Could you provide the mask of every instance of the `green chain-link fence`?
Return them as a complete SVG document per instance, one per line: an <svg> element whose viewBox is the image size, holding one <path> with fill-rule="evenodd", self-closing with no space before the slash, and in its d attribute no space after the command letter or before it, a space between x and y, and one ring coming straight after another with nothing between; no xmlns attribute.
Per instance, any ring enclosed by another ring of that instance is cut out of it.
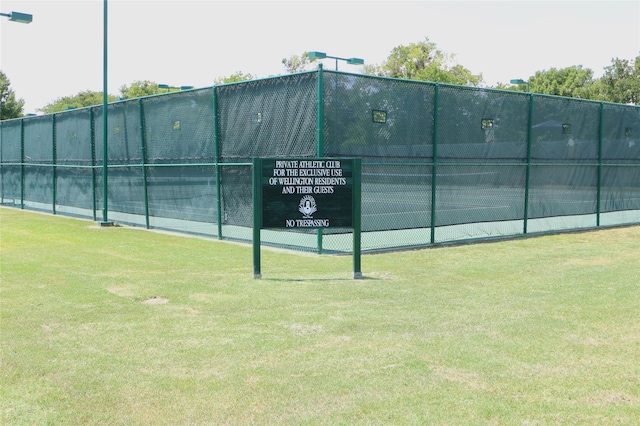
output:
<svg viewBox="0 0 640 426"><path fill-rule="evenodd" d="M108 106L108 217L121 223L248 241L252 239L251 158L356 157L362 159L362 249L369 250L428 245L441 242L636 223L640 223L640 107L505 91L391 79L323 70L116 102ZM0 122L0 196L3 204L95 219L104 205L102 180L103 162L102 106ZM332 230L320 236L316 231L266 231L262 233L263 243L305 250L351 252L350 230Z"/></svg>

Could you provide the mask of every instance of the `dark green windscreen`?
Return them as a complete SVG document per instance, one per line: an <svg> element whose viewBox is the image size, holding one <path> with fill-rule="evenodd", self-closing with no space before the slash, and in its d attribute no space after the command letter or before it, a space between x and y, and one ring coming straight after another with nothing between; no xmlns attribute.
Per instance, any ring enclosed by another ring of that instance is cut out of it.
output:
<svg viewBox="0 0 640 426"><path fill-rule="evenodd" d="M232 239L251 241L252 211L252 184L251 161L253 157L270 158L341 157L362 159L362 241L364 250L433 244L439 242L640 222L640 107L516 92L375 77L321 70L122 101L108 105L107 126L108 213L118 222L197 233ZM3 204L99 220L103 209L104 139L102 106L0 122L0 195ZM323 235L308 231L263 232L265 243L307 250L351 251L349 230L331 230Z"/></svg>

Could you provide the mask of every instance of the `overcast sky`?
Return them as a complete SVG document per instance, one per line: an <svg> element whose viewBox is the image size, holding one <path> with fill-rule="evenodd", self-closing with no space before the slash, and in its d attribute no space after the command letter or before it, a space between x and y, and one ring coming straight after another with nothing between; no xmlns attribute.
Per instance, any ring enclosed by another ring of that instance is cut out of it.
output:
<svg viewBox="0 0 640 426"><path fill-rule="evenodd" d="M480 1L243 1L184 0L178 1L146 0L108 0L108 93L118 96L120 87L142 79L177 86L209 87L216 78L230 75L238 71L264 77L284 73L281 59L309 51L323 51L332 56L363 58L367 64L381 64L394 47L422 41L427 37L442 51L455 55L455 60L475 74L482 74L487 87L516 78L527 79L537 71L579 65L592 69L598 78L614 58L633 59L640 54L640 0L616 1L544 1L540 0ZM17 97L25 100L25 113L33 112L60 97L74 95L83 90L103 91L103 0L23 0L17 1L1 0L0 12L18 11L33 14L33 23L25 25L0 18L0 69L6 74ZM360 72L362 68L340 62L340 70ZM334 69L334 60L325 60L325 67Z"/></svg>

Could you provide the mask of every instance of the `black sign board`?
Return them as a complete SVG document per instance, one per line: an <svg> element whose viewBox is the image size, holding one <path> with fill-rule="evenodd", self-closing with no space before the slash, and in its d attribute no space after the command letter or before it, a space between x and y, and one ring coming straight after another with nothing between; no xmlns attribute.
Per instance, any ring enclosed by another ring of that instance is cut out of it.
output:
<svg viewBox="0 0 640 426"><path fill-rule="evenodd" d="M360 257L361 251L361 159L309 158L266 159L254 158L253 163L253 236L254 278L261 279L260 242L260 229L271 228L296 230L305 229L317 229L319 248L323 229L332 228L353 228L353 236L354 279L362 278Z"/></svg>
<svg viewBox="0 0 640 426"><path fill-rule="evenodd" d="M353 227L353 183L354 160L350 159L262 159L260 172L262 204L262 228L303 228L318 229L336 227L349 228Z"/></svg>

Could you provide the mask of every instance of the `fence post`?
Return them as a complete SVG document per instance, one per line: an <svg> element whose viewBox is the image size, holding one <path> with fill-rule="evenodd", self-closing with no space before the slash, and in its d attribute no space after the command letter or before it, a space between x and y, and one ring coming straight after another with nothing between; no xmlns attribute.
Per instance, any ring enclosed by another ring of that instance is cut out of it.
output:
<svg viewBox="0 0 640 426"><path fill-rule="evenodd" d="M223 225L222 227L223 218L221 194L221 178L220 161L219 132L218 109L218 95L217 86L214 85L212 89L212 101L213 135L215 163L216 193L216 201L217 219L216 217L218 239L223 239Z"/></svg>
<svg viewBox="0 0 640 426"><path fill-rule="evenodd" d="M20 157L20 195L21 200L20 203L21 209L24 209L25 178L24 174L25 160L25 154L24 143L25 139L24 134L24 119L20 119L20 148L21 152Z"/></svg>
<svg viewBox="0 0 640 426"><path fill-rule="evenodd" d="M602 177L603 157L603 131L604 109L604 104L602 101L600 104L599 131L598 132L598 157L597 180L597 194L596 217L596 226L599 227L600 225L601 207L601 195Z"/></svg>
<svg viewBox="0 0 640 426"><path fill-rule="evenodd" d="M317 98L317 157L323 157L324 153L324 133L323 129L324 121L324 100L323 91L324 93L323 68L322 63L318 63L318 75ZM322 229L317 229L317 253L321 255L323 248L323 236Z"/></svg>
<svg viewBox="0 0 640 426"><path fill-rule="evenodd" d="M439 133L438 135L439 119L439 84L436 82L434 90L434 106L433 129L432 167L432 177L431 200L431 231L430 240L431 244L435 244L435 229L437 216L436 214L437 170L438 146L438 141Z"/></svg>
<svg viewBox="0 0 640 426"><path fill-rule="evenodd" d="M0 123L0 205L4 204L4 178L2 170L3 170L2 165L4 163L3 150L3 146L5 146L2 142L2 136L3 130L2 123Z"/></svg>
<svg viewBox="0 0 640 426"><path fill-rule="evenodd" d="M57 192L56 175L57 141L56 116L56 114L52 114L51 118L52 128L52 214L56 215L56 204Z"/></svg>
<svg viewBox="0 0 640 426"><path fill-rule="evenodd" d="M109 223L108 218L108 121L108 105L103 105L102 118L103 123L102 138L103 136L102 145L102 201L103 205L102 214L102 219L101 224L108 226Z"/></svg>
<svg viewBox="0 0 640 426"><path fill-rule="evenodd" d="M92 106L89 111L90 111L90 138L91 160L91 166L92 188L92 200L93 220L97 222L97 214L96 179L96 172L95 143L95 128L94 113L94 109Z"/></svg>
<svg viewBox="0 0 640 426"><path fill-rule="evenodd" d="M252 165L252 184L253 214L253 227L252 231L253 251L253 271L254 279L261 279L261 261L260 256L262 216L262 192L261 187L262 165L262 158L253 158Z"/></svg>
<svg viewBox="0 0 640 426"><path fill-rule="evenodd" d="M146 150L145 127L144 111L142 99L138 99L139 125L141 151L141 162L143 186L145 213L145 220L146 228L150 229L149 214L148 183L147 176L147 159ZM126 114L125 116L125 123L126 121Z"/></svg>
<svg viewBox="0 0 640 426"><path fill-rule="evenodd" d="M530 185L531 163L532 137L533 115L533 94L529 92L528 124L527 133L527 149L525 185L523 224L523 234L527 234L528 230L529 202L529 189Z"/></svg>
<svg viewBox="0 0 640 426"><path fill-rule="evenodd" d="M353 160L353 167L352 174L353 178L352 195L352 210L353 232L353 263L354 279L362 279L361 258L361 234L362 230L361 223L361 159L357 158Z"/></svg>

